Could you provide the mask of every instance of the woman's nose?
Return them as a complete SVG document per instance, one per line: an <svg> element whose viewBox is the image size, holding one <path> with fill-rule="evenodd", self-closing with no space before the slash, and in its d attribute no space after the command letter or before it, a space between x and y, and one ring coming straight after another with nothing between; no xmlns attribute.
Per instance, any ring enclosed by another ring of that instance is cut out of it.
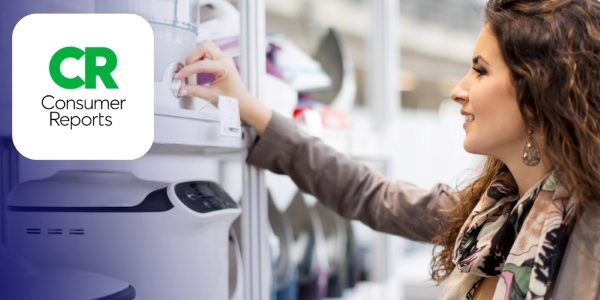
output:
<svg viewBox="0 0 600 300"><path fill-rule="evenodd" d="M454 87L451 93L451 99L459 103L464 105L464 102L468 102L469 100L469 93L467 89L465 88L464 83L465 85L465 80L463 79Z"/></svg>

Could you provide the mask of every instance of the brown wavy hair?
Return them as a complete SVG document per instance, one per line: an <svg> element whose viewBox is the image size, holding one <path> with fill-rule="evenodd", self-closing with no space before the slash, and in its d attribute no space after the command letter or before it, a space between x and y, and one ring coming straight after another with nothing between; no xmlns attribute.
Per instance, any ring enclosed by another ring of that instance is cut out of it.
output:
<svg viewBox="0 0 600 300"><path fill-rule="evenodd" d="M579 208L597 210L600 200L600 4L597 0L489 0L485 9L485 25L496 36L503 57L510 70L512 82L516 88L518 104L525 123L541 131L545 139L544 158L553 165L560 164L565 168L565 174L573 184L573 192ZM455 267L452 258L456 238L467 217L504 164L497 159L488 157L479 177L467 187L458 193L460 203L448 211L450 226L433 239L436 249L442 248L434 256L431 262L431 277L439 283L447 278Z"/></svg>

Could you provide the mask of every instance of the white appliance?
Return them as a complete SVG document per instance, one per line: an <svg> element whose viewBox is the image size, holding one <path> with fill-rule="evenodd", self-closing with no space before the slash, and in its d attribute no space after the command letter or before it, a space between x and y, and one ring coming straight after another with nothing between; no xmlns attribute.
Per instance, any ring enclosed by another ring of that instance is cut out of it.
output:
<svg viewBox="0 0 600 300"><path fill-rule="evenodd" d="M135 288L126 282L100 274L77 270L44 266L40 267L35 267L16 252L10 251L4 247L0 247L0 299L35 300L39 299L52 300L79 300L83 299L104 300L137 300Z"/></svg>
<svg viewBox="0 0 600 300"><path fill-rule="evenodd" d="M148 21L154 33L154 90L155 106L159 107L193 109L197 106L205 105L190 97L179 97L178 90L189 81L187 80L174 80L173 76L182 68L186 58L196 46L196 40L200 13L198 0L95 0L95 13L130 13L139 15Z"/></svg>
<svg viewBox="0 0 600 300"><path fill-rule="evenodd" d="M196 84L197 75L180 80L175 80L174 75L183 68L187 57L196 47L196 40L200 16L200 7L199 0L95 0L95 13L129 13L136 14L147 20L154 32L154 108L155 144L164 144L195 145L194 141L200 137L205 138L208 146L238 147L240 143L239 137L224 136L218 134L220 126L221 114L215 101L211 104L208 99L186 96L179 96L179 90L187 84Z"/></svg>
<svg viewBox="0 0 600 300"><path fill-rule="evenodd" d="M188 54L195 48L196 44L197 28L199 20L199 11L198 0L95 0L95 13L130 13L139 15L148 21L154 33L155 41L154 51L155 53L155 71L154 76L156 83L162 79L163 71L174 61L184 62Z"/></svg>
<svg viewBox="0 0 600 300"><path fill-rule="evenodd" d="M86 270L116 277L129 282L135 287L141 299L228 299L229 227L242 211L239 207L216 183L205 181L182 181L169 184L157 182L142 181L129 173L76 171L62 171L49 178L25 182L17 186L10 194L8 200L8 246L16 250L33 263Z"/></svg>

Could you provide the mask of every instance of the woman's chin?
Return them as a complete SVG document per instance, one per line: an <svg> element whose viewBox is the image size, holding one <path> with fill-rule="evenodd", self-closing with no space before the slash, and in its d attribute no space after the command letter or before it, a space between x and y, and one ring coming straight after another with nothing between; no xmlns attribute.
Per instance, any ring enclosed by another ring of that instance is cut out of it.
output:
<svg viewBox="0 0 600 300"><path fill-rule="evenodd" d="M484 155L476 145L474 145L474 143L469 142L468 139L465 139L463 143L463 147L465 151L471 154L482 155Z"/></svg>

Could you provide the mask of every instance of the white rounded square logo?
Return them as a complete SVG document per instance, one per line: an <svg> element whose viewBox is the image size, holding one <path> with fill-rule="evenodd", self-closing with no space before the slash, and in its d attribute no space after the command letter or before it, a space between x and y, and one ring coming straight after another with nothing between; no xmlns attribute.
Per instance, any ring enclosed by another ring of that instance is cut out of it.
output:
<svg viewBox="0 0 600 300"><path fill-rule="evenodd" d="M135 159L145 154L152 144L154 128L154 98L153 88L154 42L152 28L143 18L132 14L33 14L22 18L13 30L12 71L12 87L13 141L18 151L27 158L43 160L116 160Z"/></svg>

